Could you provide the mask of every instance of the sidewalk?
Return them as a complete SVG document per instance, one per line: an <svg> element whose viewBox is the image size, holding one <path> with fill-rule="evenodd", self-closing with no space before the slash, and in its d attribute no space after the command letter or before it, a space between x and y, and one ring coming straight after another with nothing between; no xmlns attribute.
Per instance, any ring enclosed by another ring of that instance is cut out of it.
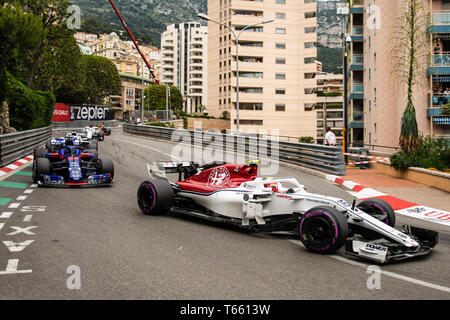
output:
<svg viewBox="0 0 450 320"><path fill-rule="evenodd" d="M353 168L347 169L347 173L344 178L365 186L404 200L442 210L449 210L450 206L450 197L448 192L408 180L397 178L377 172L375 169L366 169Z"/></svg>

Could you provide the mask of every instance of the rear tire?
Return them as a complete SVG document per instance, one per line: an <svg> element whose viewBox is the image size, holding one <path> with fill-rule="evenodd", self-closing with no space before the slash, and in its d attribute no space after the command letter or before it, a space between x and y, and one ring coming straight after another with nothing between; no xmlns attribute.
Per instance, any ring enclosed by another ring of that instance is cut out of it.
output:
<svg viewBox="0 0 450 320"><path fill-rule="evenodd" d="M341 248L348 236L349 232L347 221L344 215L332 207L324 206L320 206L309 209L300 219L299 228L300 239L307 249L315 253L328 254L332 254Z"/></svg>
<svg viewBox="0 0 450 320"><path fill-rule="evenodd" d="M47 149L36 148L35 150L34 148L34 156L33 154L34 159L41 158L45 158L47 153L49 153L49 150Z"/></svg>
<svg viewBox="0 0 450 320"><path fill-rule="evenodd" d="M142 182L138 189L137 196L138 204L142 212L147 215L158 215L164 213L168 211L172 205L174 201L174 193L171 185L167 180L159 179L152 179L154 180L146 181Z"/></svg>

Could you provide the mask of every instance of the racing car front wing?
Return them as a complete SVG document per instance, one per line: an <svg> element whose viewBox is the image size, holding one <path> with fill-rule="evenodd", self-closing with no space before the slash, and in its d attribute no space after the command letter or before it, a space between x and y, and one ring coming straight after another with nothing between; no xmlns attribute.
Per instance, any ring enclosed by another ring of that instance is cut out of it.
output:
<svg viewBox="0 0 450 320"><path fill-rule="evenodd" d="M403 232L413 237L419 244L417 247L407 247L400 244L389 241L385 239L369 240L358 237L351 238L346 240L345 249L345 253L348 255L355 256L380 263L394 262L421 256L429 254L438 242L438 232L414 227L405 226L405 230Z"/></svg>
<svg viewBox="0 0 450 320"><path fill-rule="evenodd" d="M112 185L112 179L111 174L100 174L98 175L91 175L87 177L88 178L77 182L66 182L62 176L56 175L41 175L42 180L38 181L37 185L41 186L62 187L85 187L89 186L90 187Z"/></svg>

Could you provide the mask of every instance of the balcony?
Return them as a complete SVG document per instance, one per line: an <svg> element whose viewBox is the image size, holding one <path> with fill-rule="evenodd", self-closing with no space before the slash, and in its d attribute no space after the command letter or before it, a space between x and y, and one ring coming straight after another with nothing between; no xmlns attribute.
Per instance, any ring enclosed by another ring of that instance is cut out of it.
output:
<svg viewBox="0 0 450 320"><path fill-rule="evenodd" d="M364 91L364 85L361 83L357 83L352 86L352 93L363 93Z"/></svg>
<svg viewBox="0 0 450 320"><path fill-rule="evenodd" d="M450 73L450 54L448 53L445 53L441 54L436 54L432 55L432 59L431 64L432 64L428 69L428 75L432 74L433 75L449 75Z"/></svg>
<svg viewBox="0 0 450 320"><path fill-rule="evenodd" d="M354 25L352 29L352 31L351 35L354 36L360 36L364 34L364 26L360 26Z"/></svg>
<svg viewBox="0 0 450 320"><path fill-rule="evenodd" d="M364 64L364 55L362 54L353 54L351 63L354 64Z"/></svg>
<svg viewBox="0 0 450 320"><path fill-rule="evenodd" d="M361 111L354 111L352 117L353 121L364 121L364 113Z"/></svg>
<svg viewBox="0 0 450 320"><path fill-rule="evenodd" d="M428 32L435 33L450 33L450 11L433 11L432 16L432 22L429 28L428 27Z"/></svg>

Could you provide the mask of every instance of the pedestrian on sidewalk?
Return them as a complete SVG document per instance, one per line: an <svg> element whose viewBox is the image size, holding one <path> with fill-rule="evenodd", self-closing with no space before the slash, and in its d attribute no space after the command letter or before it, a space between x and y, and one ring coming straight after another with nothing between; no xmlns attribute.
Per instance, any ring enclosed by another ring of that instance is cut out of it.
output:
<svg viewBox="0 0 450 320"><path fill-rule="evenodd" d="M336 146L336 137L334 133L332 132L330 127L327 127L327 133L325 135L324 144L327 145L332 146Z"/></svg>

